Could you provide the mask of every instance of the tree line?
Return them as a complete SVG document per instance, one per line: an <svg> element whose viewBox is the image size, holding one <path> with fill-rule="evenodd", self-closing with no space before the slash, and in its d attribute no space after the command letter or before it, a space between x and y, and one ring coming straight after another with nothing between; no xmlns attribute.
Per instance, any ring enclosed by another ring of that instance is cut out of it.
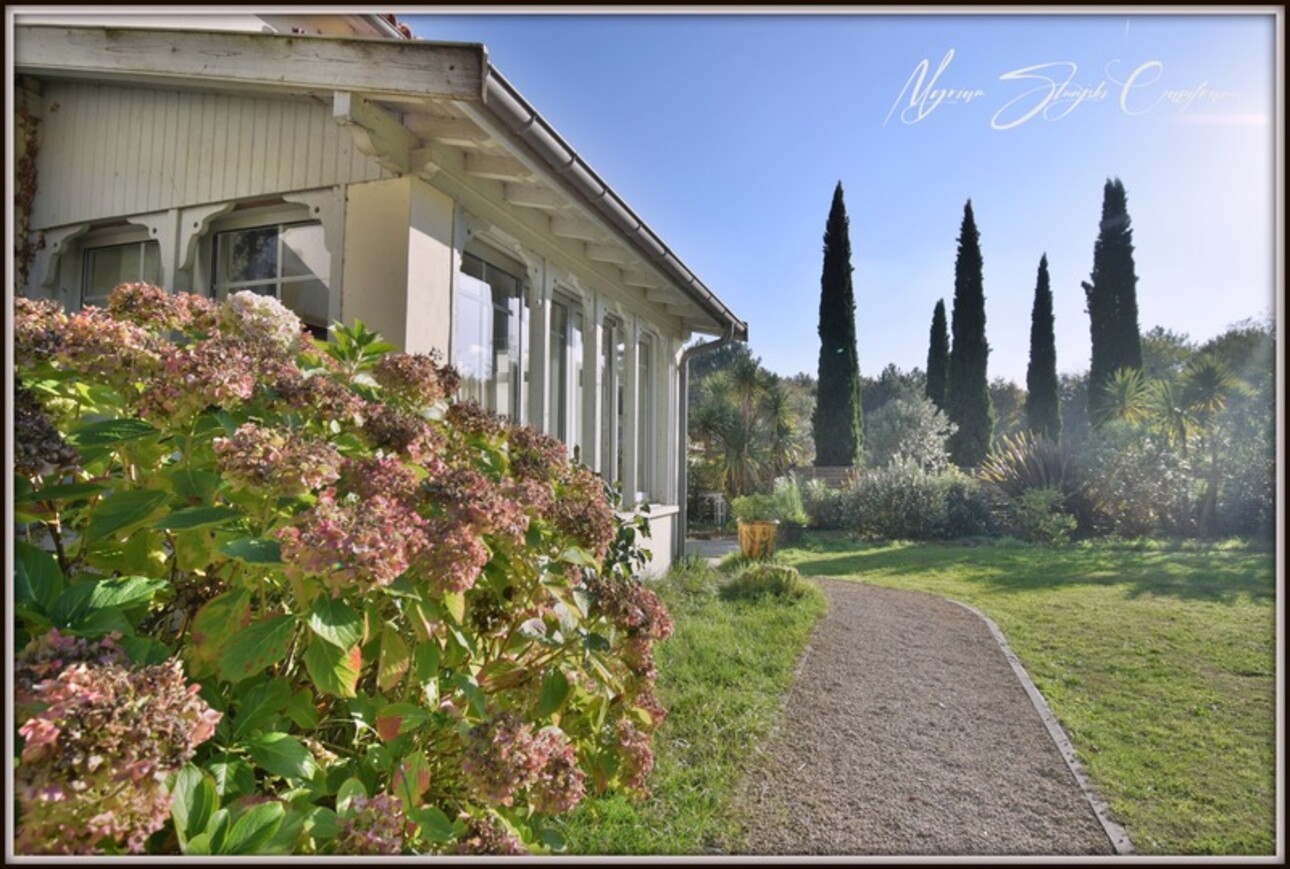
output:
<svg viewBox="0 0 1290 869"><path fill-rule="evenodd" d="M765 370L747 347L740 344L694 361L691 420L693 478L697 486L734 496L764 489L793 465L879 467L899 451L918 453L925 468L935 469L942 451L954 466L974 470L1024 444L1049 443L1077 454L1096 439L1088 464L1111 462L1107 443L1126 427L1136 431L1119 453L1159 446L1185 463L1184 477L1205 482L1197 510L1201 527L1215 528L1221 487L1253 493L1246 501L1266 513L1270 503L1265 477L1272 467L1272 324L1245 321L1200 347L1160 326L1143 335L1139 328L1132 224L1122 181L1107 179L1090 277L1082 283L1091 338L1090 365L1084 375L1057 375L1053 295L1046 252L1039 256L1031 315L1026 386L987 376L988 355L980 235L970 199L965 204L958 239L951 310L939 299L932 313L925 371L904 372L890 364L875 379L861 374L856 339L856 303L848 220L841 182L835 187L823 238L818 330L820 342L817 376L780 377ZM1253 462L1242 468L1231 454ZM1250 478L1238 485L1232 474Z"/></svg>

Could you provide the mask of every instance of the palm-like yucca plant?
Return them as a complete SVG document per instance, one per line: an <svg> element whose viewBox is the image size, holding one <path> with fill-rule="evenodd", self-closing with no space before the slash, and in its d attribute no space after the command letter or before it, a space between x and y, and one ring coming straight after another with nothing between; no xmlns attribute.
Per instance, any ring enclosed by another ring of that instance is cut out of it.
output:
<svg viewBox="0 0 1290 869"><path fill-rule="evenodd" d="M1148 388L1147 403L1147 412L1156 427L1160 431L1171 448L1178 449L1181 456L1186 458L1188 451L1188 441L1197 426L1197 422L1182 385L1176 381L1165 379L1151 381Z"/></svg>
<svg viewBox="0 0 1290 869"><path fill-rule="evenodd" d="M1202 532L1208 535L1212 526L1221 474L1219 440L1216 419L1226 406L1227 400L1234 395L1248 393L1251 387L1235 376L1221 358L1212 353L1203 353L1188 362L1180 378L1180 393L1182 400L1208 443L1210 459L1199 524Z"/></svg>
<svg viewBox="0 0 1290 869"><path fill-rule="evenodd" d="M1134 425L1148 421L1151 417L1151 398L1150 389L1140 370L1135 368L1122 368L1115 371L1098 392L1097 398L1090 410L1093 423L1099 427L1113 420L1123 421Z"/></svg>
<svg viewBox="0 0 1290 869"><path fill-rule="evenodd" d="M802 456L797 420L789 394L778 377L772 376L765 385L760 404L760 411L765 423L768 458L768 472L776 478L783 476Z"/></svg>
<svg viewBox="0 0 1290 869"><path fill-rule="evenodd" d="M1001 437L978 471L979 478L996 486L1011 498L1018 498L1031 488L1055 488L1068 497L1078 491L1077 467L1072 453L1066 446L1047 438L1037 437L1026 430L1012 435Z"/></svg>
<svg viewBox="0 0 1290 869"><path fill-rule="evenodd" d="M713 469L717 481L728 499L754 491L763 477L765 463L755 429L744 425L742 414L727 398L728 393L719 389L710 392L705 401L696 408L691 417L691 428L696 437L704 443L703 453Z"/></svg>

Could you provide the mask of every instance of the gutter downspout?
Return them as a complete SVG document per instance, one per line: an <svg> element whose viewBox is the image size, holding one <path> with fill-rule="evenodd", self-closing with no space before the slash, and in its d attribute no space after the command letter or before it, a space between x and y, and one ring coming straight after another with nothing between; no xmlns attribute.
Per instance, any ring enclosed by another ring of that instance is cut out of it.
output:
<svg viewBox="0 0 1290 869"><path fill-rule="evenodd" d="M678 465L678 504L679 556L684 558L688 527L688 415L689 363L692 358L713 352L731 343L735 333L735 323L729 322L722 336L712 341L690 347L683 352L679 365L679 419L680 423Z"/></svg>

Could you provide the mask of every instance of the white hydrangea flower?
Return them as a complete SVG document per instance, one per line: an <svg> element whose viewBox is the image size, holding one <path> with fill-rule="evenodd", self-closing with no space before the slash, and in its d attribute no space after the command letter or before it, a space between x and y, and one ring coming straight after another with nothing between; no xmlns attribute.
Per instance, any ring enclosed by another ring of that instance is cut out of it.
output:
<svg viewBox="0 0 1290 869"><path fill-rule="evenodd" d="M303 328L302 320L274 297L245 290L229 295L223 307L221 319L247 341L281 352L288 352L294 347Z"/></svg>

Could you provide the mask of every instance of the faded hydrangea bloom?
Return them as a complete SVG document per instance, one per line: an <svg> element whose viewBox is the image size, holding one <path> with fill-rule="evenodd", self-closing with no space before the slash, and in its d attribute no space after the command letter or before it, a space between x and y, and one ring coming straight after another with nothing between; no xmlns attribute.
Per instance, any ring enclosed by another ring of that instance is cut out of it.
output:
<svg viewBox="0 0 1290 869"><path fill-rule="evenodd" d="M64 328L57 358L62 365L80 374L104 381L120 389L130 390L135 384L148 378L158 369L164 343L140 326L116 319L105 310L90 306L68 318Z"/></svg>
<svg viewBox="0 0 1290 869"><path fill-rule="evenodd" d="M513 542L521 541L528 527L529 519L522 504L514 500L508 486L495 482L488 476L472 468L452 468L426 483L423 488L432 501L440 506L460 523L472 526L477 533L501 536Z"/></svg>
<svg viewBox="0 0 1290 869"><path fill-rule="evenodd" d="M513 428L509 434L508 445L512 472L520 479L550 483L566 479L573 469L569 461L565 444L559 440L528 426Z"/></svg>
<svg viewBox="0 0 1290 869"><path fill-rule="evenodd" d="M516 714L508 711L496 714L491 719L472 728L466 742L463 769L467 785L473 796L492 804L511 806L516 793L534 781L544 765L545 757L541 755L534 743L531 726Z"/></svg>
<svg viewBox="0 0 1290 869"><path fill-rule="evenodd" d="M657 594L636 578L624 579L594 575L586 578L586 587L595 599L595 609L624 631L628 637L644 637L653 640L663 640L671 636L674 627L673 622Z"/></svg>
<svg viewBox="0 0 1290 869"><path fill-rule="evenodd" d="M107 302L107 309L114 317L154 331L165 330L211 332L218 327L216 305L209 298L189 293L170 293L162 288L143 282L128 282L117 285L110 293Z"/></svg>
<svg viewBox="0 0 1290 869"><path fill-rule="evenodd" d="M419 479L417 473L398 459L390 456L356 459L345 459L341 469L339 490L347 494L351 493L363 498L383 495L409 505L415 502L418 492Z"/></svg>
<svg viewBox="0 0 1290 869"><path fill-rule="evenodd" d="M282 497L294 497L330 484L338 478L341 455L327 443L309 438L290 430L262 427L251 422L239 427L231 438L217 438L214 443L218 468L233 487L254 490Z"/></svg>
<svg viewBox="0 0 1290 869"><path fill-rule="evenodd" d="M209 407L233 407L251 398L255 387L253 360L236 344L213 337L187 347L168 345L158 373L148 382L138 403L138 413L151 421L172 425L180 424Z"/></svg>
<svg viewBox="0 0 1290 869"><path fill-rule="evenodd" d="M370 798L360 795L354 797L347 814L338 819L339 833L335 840L335 853L339 855L397 855L403 853L404 841L404 831L407 823L401 802L391 795L383 793Z"/></svg>
<svg viewBox="0 0 1290 869"><path fill-rule="evenodd" d="M463 769L468 788L475 797L495 805L510 806L520 792L527 790L532 804L539 812L560 813L573 808L584 796L584 775L577 767L575 752L564 733L556 726L545 727L534 736L531 725L512 712L501 712L471 730L467 738Z"/></svg>
<svg viewBox="0 0 1290 869"><path fill-rule="evenodd" d="M598 559L603 559L617 531L616 519L612 507L605 496L603 481L589 470L579 467L571 470L552 508L551 517L558 530L570 536Z"/></svg>
<svg viewBox="0 0 1290 869"><path fill-rule="evenodd" d="M304 327L298 316L287 308L275 297L245 290L230 294L221 309L220 318L223 325L252 347L271 355L291 354L297 350L299 337Z"/></svg>
<svg viewBox="0 0 1290 869"><path fill-rule="evenodd" d="M414 462L423 462L439 454L443 447L443 439L429 421L413 414L404 412L380 403L369 403L363 413L363 430L374 447L403 455Z"/></svg>
<svg viewBox="0 0 1290 869"><path fill-rule="evenodd" d="M14 778L22 814L15 848L21 853L100 854L106 841L131 853L142 853L146 839L168 821L170 798L163 781L192 757L196 747L211 737L221 716L197 696L198 686L186 684L179 661L133 670L116 664L74 663L33 687L34 701L43 708L19 727L24 744Z"/></svg>
<svg viewBox="0 0 1290 869"><path fill-rule="evenodd" d="M530 790L531 803L537 811L550 814L557 814L569 811L579 803L585 794L584 774L578 767L574 749L563 732L557 727L551 726L541 729L535 740L535 753L545 758L545 762L535 778Z"/></svg>
<svg viewBox="0 0 1290 869"><path fill-rule="evenodd" d="M418 574L427 578L431 587L436 593L461 592L473 587L490 556L488 548L470 526L464 525L449 516L430 520L427 526L427 544L415 559L414 565Z"/></svg>
<svg viewBox="0 0 1290 869"><path fill-rule="evenodd" d="M297 371L287 370L273 380L273 390L277 400L273 403L280 409L290 409L320 420L362 424L365 402L350 389L320 371L302 375Z"/></svg>
<svg viewBox="0 0 1290 869"><path fill-rule="evenodd" d="M617 721L615 727L615 738L620 758L618 774L625 789L643 797L648 795L647 779L654 766L654 758L649 746L650 739L648 733L640 729L631 721L624 718Z"/></svg>
<svg viewBox="0 0 1290 869"><path fill-rule="evenodd" d="M491 815L483 818L465 817L468 828L467 833L458 840L457 853L463 855L492 855L513 856L524 855L528 853L520 839L512 833L495 817Z"/></svg>
<svg viewBox="0 0 1290 869"><path fill-rule="evenodd" d="M364 591L388 585L406 570L413 557L426 545L425 520L407 506L392 498L380 494L363 500L352 496L337 501L335 489L326 489L320 493L316 504L296 517L294 524L279 531L283 559L291 569L304 574L320 576L337 595L343 587L353 585Z"/></svg>
<svg viewBox="0 0 1290 869"><path fill-rule="evenodd" d="M79 465L79 453L67 444L34 394L21 384L16 384L14 410L14 470L25 477L39 477L65 473Z"/></svg>
<svg viewBox="0 0 1290 869"><path fill-rule="evenodd" d="M372 370L372 376L383 389L417 407L427 407L452 394L457 388L457 376L455 370L438 365L434 355L406 353L392 353L383 357Z"/></svg>
<svg viewBox="0 0 1290 869"><path fill-rule="evenodd" d="M38 694L36 686L47 679L54 678L72 663L115 664L125 665L126 655L116 644L121 635L115 632L96 642L83 638L64 635L52 627L46 634L33 638L15 659L14 680L15 699L18 705L18 718L24 718L23 709L37 702Z"/></svg>
<svg viewBox="0 0 1290 869"><path fill-rule="evenodd" d="M62 332L66 326L68 318L59 305L51 300L36 300L18 297L14 301L14 361L20 367L28 367L38 362L54 358L62 343Z"/></svg>

